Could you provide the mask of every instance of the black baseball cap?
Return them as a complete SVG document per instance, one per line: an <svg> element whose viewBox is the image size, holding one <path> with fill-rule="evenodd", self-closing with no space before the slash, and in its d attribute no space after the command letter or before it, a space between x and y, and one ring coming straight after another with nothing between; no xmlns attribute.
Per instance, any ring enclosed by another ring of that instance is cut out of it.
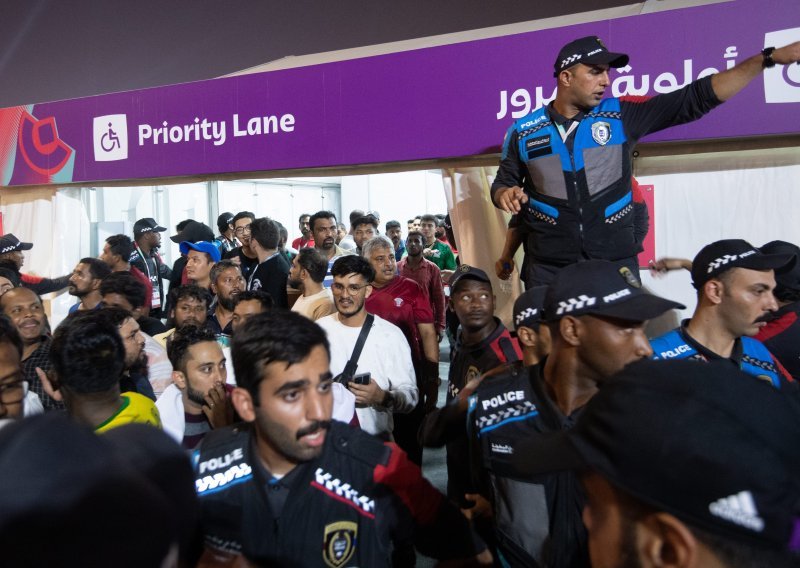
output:
<svg viewBox="0 0 800 568"><path fill-rule="evenodd" d="M455 289L457 284L464 279L471 279L487 283L491 285L491 281L486 272L478 268L465 264L463 264L454 271L449 280L449 285L452 293Z"/></svg>
<svg viewBox="0 0 800 568"><path fill-rule="evenodd" d="M794 263L775 270L775 277L778 288L783 288L793 290L800 290L800 263L796 260ZM761 252L768 255L787 254L793 255L797 258L800 258L800 247L791 243L784 241L776 240L765 244L760 249Z"/></svg>
<svg viewBox="0 0 800 568"><path fill-rule="evenodd" d="M800 444L796 443L800 424L800 406L793 396L735 368L728 361L702 362L687 360L661 361L644 360L632 364L606 382L586 406L572 430L527 439L517 445L513 461L518 474L528 476L570 470L592 470L638 500L714 534L782 550L800 551Z"/></svg>
<svg viewBox="0 0 800 568"><path fill-rule="evenodd" d="M179 233L170 237L170 240L178 244L185 241L191 242L193 243L203 241L214 241L214 234L211 228L203 223L194 220L190 220Z"/></svg>
<svg viewBox="0 0 800 568"><path fill-rule="evenodd" d="M606 64L614 68L625 67L628 63L630 57L626 54L609 52L598 36L587 36L573 41L565 45L559 52L554 65L554 76L558 76L561 71L579 63L590 65L595 64Z"/></svg>
<svg viewBox="0 0 800 568"><path fill-rule="evenodd" d="M234 214L230 212L224 212L219 215L216 221L218 229L222 232L228 229L229 225L233 222Z"/></svg>
<svg viewBox="0 0 800 568"><path fill-rule="evenodd" d="M10 233L0 236L0 254L3 254L15 251L29 250L33 247L33 243L22 242L14 235Z"/></svg>
<svg viewBox="0 0 800 568"><path fill-rule="evenodd" d="M555 321L566 315L579 316L589 314L616 318L628 321L640 322L654 318L671 309L685 309L684 305L651 294L642 289L641 283L629 268L604 260L590 260L570 265L560 270L548 288L544 302L543 321Z"/></svg>
<svg viewBox="0 0 800 568"><path fill-rule="evenodd" d="M733 268L743 268L757 270L772 270L789 269L795 265L796 257L792 254L766 254L743 239L726 239L717 241L703 247L693 260L691 274L694 288L699 289L709 280Z"/></svg>
<svg viewBox="0 0 800 568"><path fill-rule="evenodd" d="M541 321L543 304L547 289L547 286L537 286L527 290L516 299L513 306L514 327L516 331L521 327L531 327L537 324Z"/></svg>
<svg viewBox="0 0 800 568"><path fill-rule="evenodd" d="M133 229L134 235L139 235L143 233L152 231L155 232L160 232L167 231L167 229L158 225L156 221L152 218L142 218L135 222Z"/></svg>

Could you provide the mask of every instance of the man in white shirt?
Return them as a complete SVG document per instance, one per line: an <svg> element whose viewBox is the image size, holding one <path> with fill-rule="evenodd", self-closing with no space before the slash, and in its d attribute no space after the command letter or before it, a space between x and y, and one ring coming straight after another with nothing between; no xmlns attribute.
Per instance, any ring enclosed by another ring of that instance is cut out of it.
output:
<svg viewBox="0 0 800 568"><path fill-rule="evenodd" d="M297 312L314 321L335 312L331 290L323 287L323 283L327 270L327 260L315 248L303 248L293 259L288 281L291 287L302 290L302 294L294 303L291 310Z"/></svg>
<svg viewBox="0 0 800 568"><path fill-rule="evenodd" d="M393 427L392 412L408 413L416 406L419 396L408 344L399 328L375 315L374 320L359 358L355 374L370 373L369 383L364 385L349 381L348 388L355 396L357 405L356 412L361 428L370 433L390 440ZM342 257L335 262L332 269L334 281L331 287L337 312L316 321L326 332L330 344L331 360L331 372L335 375L341 374L352 354L367 315L364 302L372 289L370 283L374 277L374 271L369 263L361 257L352 255Z"/></svg>

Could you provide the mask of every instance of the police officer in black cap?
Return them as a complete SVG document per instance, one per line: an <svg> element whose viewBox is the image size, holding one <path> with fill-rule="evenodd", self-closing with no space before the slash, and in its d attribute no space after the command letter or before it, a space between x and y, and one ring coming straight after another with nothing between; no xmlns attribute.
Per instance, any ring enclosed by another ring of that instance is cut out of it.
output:
<svg viewBox="0 0 800 568"><path fill-rule="evenodd" d="M135 248L130 258L129 262L149 278L153 287L150 317L164 318L164 303L165 291L164 280L169 280L172 274L171 270L163 261L158 253L161 243L161 232L168 230L160 225L152 218L143 218L136 221L133 228Z"/></svg>

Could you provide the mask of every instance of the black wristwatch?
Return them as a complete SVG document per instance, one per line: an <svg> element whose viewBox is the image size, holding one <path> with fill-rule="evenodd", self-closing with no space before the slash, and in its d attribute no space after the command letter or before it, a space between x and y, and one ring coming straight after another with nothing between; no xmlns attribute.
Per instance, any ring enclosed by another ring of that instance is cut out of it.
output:
<svg viewBox="0 0 800 568"><path fill-rule="evenodd" d="M775 66L775 62L772 57L772 54L775 49L774 47L767 47L761 51L763 58L762 64L762 68L771 68Z"/></svg>

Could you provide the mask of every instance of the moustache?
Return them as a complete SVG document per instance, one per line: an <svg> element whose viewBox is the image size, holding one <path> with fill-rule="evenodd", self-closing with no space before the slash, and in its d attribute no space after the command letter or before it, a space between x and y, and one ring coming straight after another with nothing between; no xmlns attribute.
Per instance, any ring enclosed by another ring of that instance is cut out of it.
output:
<svg viewBox="0 0 800 568"><path fill-rule="evenodd" d="M298 440L304 436L311 435L315 433L321 429L330 430L331 425L331 421L315 421L307 426L299 430L296 434L296 439Z"/></svg>

